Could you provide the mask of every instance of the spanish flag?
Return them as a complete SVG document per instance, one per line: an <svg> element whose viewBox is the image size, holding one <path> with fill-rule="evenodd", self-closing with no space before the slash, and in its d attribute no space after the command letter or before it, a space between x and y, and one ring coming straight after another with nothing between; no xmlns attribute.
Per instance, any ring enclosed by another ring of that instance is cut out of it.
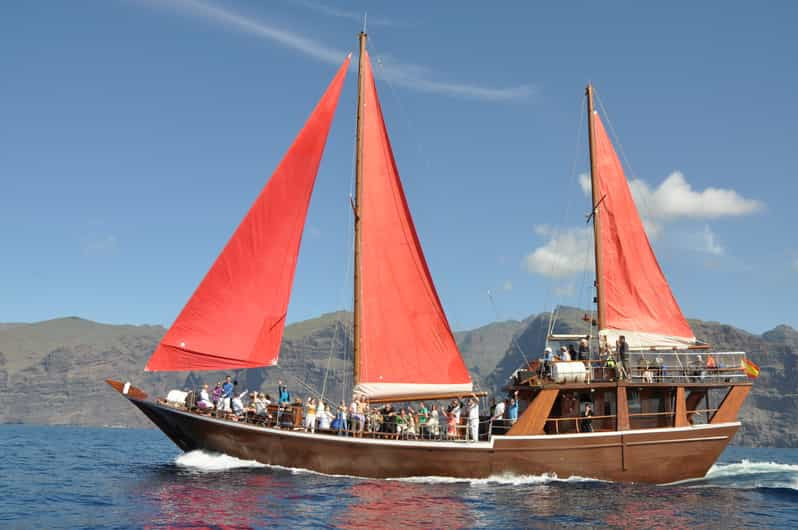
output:
<svg viewBox="0 0 798 530"><path fill-rule="evenodd" d="M747 358L742 359L742 367L746 373L749 378L757 378L760 372L760 368L757 365Z"/></svg>

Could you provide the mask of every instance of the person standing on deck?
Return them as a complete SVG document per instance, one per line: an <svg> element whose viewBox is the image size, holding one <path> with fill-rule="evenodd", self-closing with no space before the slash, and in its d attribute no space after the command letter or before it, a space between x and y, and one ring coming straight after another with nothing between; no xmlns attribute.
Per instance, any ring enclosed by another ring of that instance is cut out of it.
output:
<svg viewBox="0 0 798 530"><path fill-rule="evenodd" d="M225 380L225 382L222 386L222 393L219 402L218 411L224 413L231 411L231 402L234 390L234 386L232 381L232 377L228 375Z"/></svg>
<svg viewBox="0 0 798 530"><path fill-rule="evenodd" d="M472 397L469 401L468 412L468 422L469 426L467 438L474 442L477 442L479 438L479 406L476 398Z"/></svg>
<svg viewBox="0 0 798 530"><path fill-rule="evenodd" d="M517 402L518 394L517 389L514 393L513 398L510 399L509 406L507 410L507 418L509 421L510 425L514 425L518 418L518 400Z"/></svg>
<svg viewBox="0 0 798 530"><path fill-rule="evenodd" d="M504 417L506 409L506 400L500 400L496 405L492 416L491 417L491 431L495 428L497 422L503 427L504 427ZM497 429L497 430L503 434L504 428Z"/></svg>
<svg viewBox="0 0 798 530"><path fill-rule="evenodd" d="M629 357L629 346L626 341L625 336L621 335L618 340L617 345L617 351L619 359L621 363L622 373L621 377L625 378L625 374L630 374Z"/></svg>
<svg viewBox="0 0 798 530"><path fill-rule="evenodd" d="M590 403L586 403L584 411L582 414L581 427L581 432L593 432L592 421L593 414L592 407Z"/></svg>
<svg viewBox="0 0 798 530"><path fill-rule="evenodd" d="M280 428L281 426L281 417L285 408L288 408L290 405L290 395L287 389L282 380L278 380L278 390L277 415L275 427Z"/></svg>
<svg viewBox="0 0 798 530"><path fill-rule="evenodd" d="M582 338L580 341L578 351L578 359L584 361L590 361L590 353L589 344L587 338Z"/></svg>

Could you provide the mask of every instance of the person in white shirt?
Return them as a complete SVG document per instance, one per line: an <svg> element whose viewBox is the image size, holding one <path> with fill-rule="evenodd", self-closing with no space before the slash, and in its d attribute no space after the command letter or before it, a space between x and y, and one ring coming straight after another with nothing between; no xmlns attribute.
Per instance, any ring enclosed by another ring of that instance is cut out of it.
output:
<svg viewBox="0 0 798 530"><path fill-rule="evenodd" d="M248 391L246 391L234 396L232 399L232 409L234 413L238 416L244 415L244 407L243 403L242 398L247 395Z"/></svg>
<svg viewBox="0 0 798 530"><path fill-rule="evenodd" d="M494 409L494 413L491 418L492 426L494 425L503 426L504 424L505 404L505 400L500 400L496 405Z"/></svg>
<svg viewBox="0 0 798 530"><path fill-rule="evenodd" d="M470 398L468 406L468 423L469 427L468 438L474 442L478 441L479 435L479 406L476 398Z"/></svg>
<svg viewBox="0 0 798 530"><path fill-rule="evenodd" d="M202 410L213 410L213 405L210 399L210 396L208 391L209 387L209 384L204 384L201 390L199 396L200 398L197 402L197 407Z"/></svg>
<svg viewBox="0 0 798 530"><path fill-rule="evenodd" d="M562 361L571 361L571 357L566 347L565 346L561 346L559 355L559 359Z"/></svg>

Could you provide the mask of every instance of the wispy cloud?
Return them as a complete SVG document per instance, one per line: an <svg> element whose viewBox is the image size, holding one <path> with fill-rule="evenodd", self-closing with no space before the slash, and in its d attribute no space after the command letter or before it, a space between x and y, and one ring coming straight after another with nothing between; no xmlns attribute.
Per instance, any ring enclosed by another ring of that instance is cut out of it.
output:
<svg viewBox="0 0 798 530"><path fill-rule="evenodd" d="M535 226L535 233L539 236L548 238L547 242L524 257L521 266L528 272L552 278L562 278L574 275L593 268L592 249L592 229L588 227L566 229L558 232L546 225Z"/></svg>
<svg viewBox="0 0 798 530"><path fill-rule="evenodd" d="M725 249L720 243L717 237L708 225L705 225L704 229L701 235L701 245L697 247L698 250L715 256L720 256L725 254Z"/></svg>
<svg viewBox="0 0 798 530"><path fill-rule="evenodd" d="M326 16L354 21L363 23L365 13L360 13L341 9L309 0L292 0L293 4L306 8ZM406 22L395 20L391 20L381 17L375 17L370 15L366 17L368 26L403 27L410 26Z"/></svg>
<svg viewBox="0 0 798 530"><path fill-rule="evenodd" d="M321 62L336 65L342 62L346 52L296 32L281 28L265 20L251 17L203 0L164 0L160 2L148 1L142 2L154 7L169 8L181 14L201 18L232 30L267 40ZM513 87L489 87L477 83L449 82L437 78L435 70L419 65L386 60L378 62L379 67L375 69L375 74L387 81L416 91L488 101L505 101L526 99L534 94L535 89L531 84Z"/></svg>

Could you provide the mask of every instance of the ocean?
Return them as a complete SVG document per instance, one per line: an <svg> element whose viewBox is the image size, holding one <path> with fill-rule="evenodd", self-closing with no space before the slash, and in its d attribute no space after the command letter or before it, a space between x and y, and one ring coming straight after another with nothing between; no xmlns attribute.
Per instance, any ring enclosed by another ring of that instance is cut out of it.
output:
<svg viewBox="0 0 798 530"><path fill-rule="evenodd" d="M704 479L666 486L608 483L580 477L529 476L499 476L481 480L457 480L432 477L402 480L375 480L327 476L300 470L276 468L224 456L195 451L184 455L158 430L12 425L0 425L0 528L257 528L550 528L591 527L630 528L798 528L798 449L729 448Z"/></svg>

